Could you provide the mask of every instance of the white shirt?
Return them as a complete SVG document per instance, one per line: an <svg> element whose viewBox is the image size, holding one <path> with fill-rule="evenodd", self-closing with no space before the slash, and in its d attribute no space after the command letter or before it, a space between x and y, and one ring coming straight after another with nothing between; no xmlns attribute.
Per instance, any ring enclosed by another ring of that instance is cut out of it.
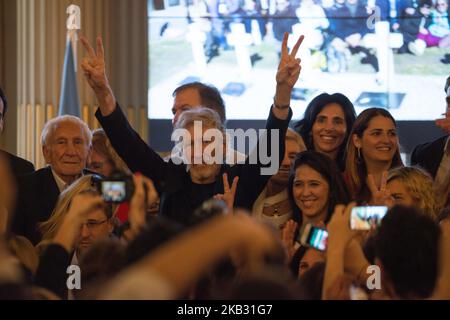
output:
<svg viewBox="0 0 450 320"><path fill-rule="evenodd" d="M52 171L53 176L60 192L64 191L67 187L67 183L61 178L58 175L53 169L51 169Z"/></svg>

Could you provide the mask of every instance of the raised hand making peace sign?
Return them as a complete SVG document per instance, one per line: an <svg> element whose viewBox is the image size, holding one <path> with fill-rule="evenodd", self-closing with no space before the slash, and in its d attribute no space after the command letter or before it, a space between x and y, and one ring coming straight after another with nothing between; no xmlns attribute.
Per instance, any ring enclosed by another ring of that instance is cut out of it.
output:
<svg viewBox="0 0 450 320"><path fill-rule="evenodd" d="M296 57L298 51L302 42L303 42L304 36L300 36L290 54L289 55L288 48L288 33L285 33L283 38L280 63L278 67L277 76L276 74L277 85L286 85L292 89L298 79L301 70L300 59Z"/></svg>
<svg viewBox="0 0 450 320"><path fill-rule="evenodd" d="M276 93L274 99L274 103L275 107L282 107L280 108L274 108L275 115L280 118L284 118L287 113L287 108L282 108L290 105L290 101L292 90L299 77L301 69L300 59L296 57L297 53L304 38L304 35L300 36L290 54L288 48L288 33L285 33L282 44L281 52L281 56L276 76L276 80L277 84L276 89ZM284 115L281 111L284 109Z"/></svg>
<svg viewBox="0 0 450 320"><path fill-rule="evenodd" d="M105 116L110 114L114 110L116 103L114 96L111 89L106 75L103 43L101 37L97 37L96 41L97 47L97 53L89 43L85 37L81 36L80 40L89 56L84 57L80 65L89 84L96 94L100 107L101 112Z"/></svg>
<svg viewBox="0 0 450 320"><path fill-rule="evenodd" d="M231 188L228 181L228 177L227 173L224 173L223 176L224 194L218 194L214 196L214 199L221 200L225 202L229 211L229 212L233 212L234 201L237 188L237 184L239 179L239 177L234 177Z"/></svg>
<svg viewBox="0 0 450 320"><path fill-rule="evenodd" d="M390 192L387 188L387 182L388 172L383 170L380 187L379 189L376 185L374 176L372 174L368 174L367 180L367 184L371 193L371 198L370 205L385 205L391 207L393 204L393 199Z"/></svg>

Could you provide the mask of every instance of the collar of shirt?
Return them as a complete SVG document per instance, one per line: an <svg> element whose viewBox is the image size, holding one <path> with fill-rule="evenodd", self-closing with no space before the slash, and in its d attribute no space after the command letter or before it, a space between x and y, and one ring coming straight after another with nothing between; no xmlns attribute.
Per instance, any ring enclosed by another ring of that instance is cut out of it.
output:
<svg viewBox="0 0 450 320"><path fill-rule="evenodd" d="M52 169L52 173L58 188L60 192L64 191L69 185ZM83 175L83 171L80 175L81 176Z"/></svg>
<svg viewBox="0 0 450 320"><path fill-rule="evenodd" d="M60 191L61 193L66 187L66 182L61 178L58 175L53 169L51 169L52 171L53 176Z"/></svg>

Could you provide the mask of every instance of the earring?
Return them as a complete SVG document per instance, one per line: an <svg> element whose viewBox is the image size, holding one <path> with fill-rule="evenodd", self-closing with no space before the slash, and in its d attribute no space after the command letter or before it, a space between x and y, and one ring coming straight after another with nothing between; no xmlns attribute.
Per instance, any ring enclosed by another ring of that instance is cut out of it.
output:
<svg viewBox="0 0 450 320"><path fill-rule="evenodd" d="M358 162L362 162L361 149L362 148L357 148L357 160Z"/></svg>

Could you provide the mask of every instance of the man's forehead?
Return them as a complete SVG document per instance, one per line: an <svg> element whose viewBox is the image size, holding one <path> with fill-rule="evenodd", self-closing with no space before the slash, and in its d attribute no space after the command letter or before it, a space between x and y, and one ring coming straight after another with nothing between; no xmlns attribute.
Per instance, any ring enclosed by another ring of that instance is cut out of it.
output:
<svg viewBox="0 0 450 320"><path fill-rule="evenodd" d="M74 123L70 122L62 122L57 125L54 132L54 137L63 137L61 136L68 137L83 137L83 132L82 128L78 125Z"/></svg>
<svg viewBox="0 0 450 320"><path fill-rule="evenodd" d="M177 93L174 98L174 106L176 107L184 105L188 105L193 107L197 106L201 104L201 97L199 92L197 88L191 87L192 88L187 88L182 90L178 92Z"/></svg>
<svg viewBox="0 0 450 320"><path fill-rule="evenodd" d="M93 210L87 214L86 220L99 220L106 219L107 217L103 208L98 208L94 210Z"/></svg>

